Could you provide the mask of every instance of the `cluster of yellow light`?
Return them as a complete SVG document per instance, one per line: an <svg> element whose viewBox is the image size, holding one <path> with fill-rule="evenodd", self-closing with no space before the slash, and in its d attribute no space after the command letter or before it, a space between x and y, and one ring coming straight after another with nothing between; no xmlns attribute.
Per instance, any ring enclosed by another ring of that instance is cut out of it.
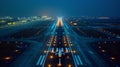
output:
<svg viewBox="0 0 120 67"><path fill-rule="evenodd" d="M48 63L48 67L51 67L53 65L49 64Z"/></svg>
<svg viewBox="0 0 120 67"><path fill-rule="evenodd" d="M54 37L54 41L56 44L57 38L57 36Z"/></svg>
<svg viewBox="0 0 120 67"><path fill-rule="evenodd" d="M57 26L59 27L63 26L63 24L62 17L58 17Z"/></svg>
<svg viewBox="0 0 120 67"><path fill-rule="evenodd" d="M53 59L54 58L51 54L50 57L50 59Z"/></svg>
<svg viewBox="0 0 120 67"><path fill-rule="evenodd" d="M68 67L72 67L72 65L70 64L68 64Z"/></svg>
<svg viewBox="0 0 120 67"><path fill-rule="evenodd" d="M60 64L59 62L58 66L62 66L61 62Z"/></svg>
<svg viewBox="0 0 120 67"><path fill-rule="evenodd" d="M25 19L20 21L23 22L23 23L28 21L26 20L28 19Z"/></svg>
<svg viewBox="0 0 120 67"><path fill-rule="evenodd" d="M44 53L48 53L50 51L44 50Z"/></svg>
<svg viewBox="0 0 120 67"><path fill-rule="evenodd" d="M12 57L6 57L3 59L8 60L12 59L10 58Z"/></svg>
<svg viewBox="0 0 120 67"><path fill-rule="evenodd" d="M63 36L64 46L67 46L66 42L67 44L66 38L67 37Z"/></svg>
<svg viewBox="0 0 120 67"><path fill-rule="evenodd" d="M13 23L8 23L8 25L11 25Z"/></svg>
<svg viewBox="0 0 120 67"><path fill-rule="evenodd" d="M19 50L14 50L14 52L19 52Z"/></svg>
<svg viewBox="0 0 120 67"><path fill-rule="evenodd" d="M65 40L64 43L67 43Z"/></svg>
<svg viewBox="0 0 120 67"><path fill-rule="evenodd" d="M69 46L73 46L73 44L69 44Z"/></svg>
<svg viewBox="0 0 120 67"><path fill-rule="evenodd" d="M67 44L64 44L64 46L67 46Z"/></svg>
<svg viewBox="0 0 120 67"><path fill-rule="evenodd" d="M75 53L76 53L76 50L73 50L70 52Z"/></svg>
<svg viewBox="0 0 120 67"><path fill-rule="evenodd" d="M68 59L71 57L67 56L67 60Z"/></svg>
<svg viewBox="0 0 120 67"><path fill-rule="evenodd" d="M101 50L101 52L106 52L106 50Z"/></svg>
<svg viewBox="0 0 120 67"><path fill-rule="evenodd" d="M8 25L15 25L17 23L15 22L9 22Z"/></svg>
<svg viewBox="0 0 120 67"><path fill-rule="evenodd" d="M117 59L115 57L111 57L112 61L113 60Z"/></svg>
<svg viewBox="0 0 120 67"><path fill-rule="evenodd" d="M57 36L54 37L53 46L56 46L57 40Z"/></svg>
<svg viewBox="0 0 120 67"><path fill-rule="evenodd" d="M1 23L2 21L2 23L7 21L3 20L0 20Z"/></svg>

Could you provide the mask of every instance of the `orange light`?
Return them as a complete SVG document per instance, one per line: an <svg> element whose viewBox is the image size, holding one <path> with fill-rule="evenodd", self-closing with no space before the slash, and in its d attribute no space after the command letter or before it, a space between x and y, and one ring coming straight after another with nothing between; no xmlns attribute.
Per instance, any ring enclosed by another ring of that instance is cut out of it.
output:
<svg viewBox="0 0 120 67"><path fill-rule="evenodd" d="M68 59L71 57L67 56L67 60Z"/></svg>
<svg viewBox="0 0 120 67"><path fill-rule="evenodd" d="M14 50L14 52L18 52L20 50Z"/></svg>
<svg viewBox="0 0 120 67"><path fill-rule="evenodd" d="M64 46L67 46L67 44L64 44Z"/></svg>
<svg viewBox="0 0 120 67"><path fill-rule="evenodd" d="M101 50L102 52L106 52L106 50Z"/></svg>
<svg viewBox="0 0 120 67"><path fill-rule="evenodd" d="M113 60L117 59L115 57L111 57L112 61Z"/></svg>
<svg viewBox="0 0 120 67"><path fill-rule="evenodd" d="M71 63L70 65L69 63L68 67L72 67Z"/></svg>
<svg viewBox="0 0 120 67"><path fill-rule="evenodd" d="M66 41L63 42L66 43Z"/></svg>
<svg viewBox="0 0 120 67"><path fill-rule="evenodd" d="M48 63L48 67L51 67L53 65L49 64Z"/></svg>
<svg viewBox="0 0 120 67"><path fill-rule="evenodd" d="M61 62L60 64L59 62L58 66L62 66Z"/></svg>
<svg viewBox="0 0 120 67"><path fill-rule="evenodd" d="M50 58L51 59L55 58L51 55Z"/></svg>
<svg viewBox="0 0 120 67"><path fill-rule="evenodd" d="M8 60L12 59L10 58L12 57L6 57L3 59Z"/></svg>

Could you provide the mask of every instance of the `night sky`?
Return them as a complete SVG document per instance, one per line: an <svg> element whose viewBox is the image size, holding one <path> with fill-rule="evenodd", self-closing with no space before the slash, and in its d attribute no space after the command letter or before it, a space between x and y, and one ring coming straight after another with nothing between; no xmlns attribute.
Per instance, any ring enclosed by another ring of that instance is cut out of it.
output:
<svg viewBox="0 0 120 67"><path fill-rule="evenodd" d="M36 16L43 15L47 15L64 16L116 16L114 17L120 16L120 0L0 0L0 16L29 16L38 15Z"/></svg>

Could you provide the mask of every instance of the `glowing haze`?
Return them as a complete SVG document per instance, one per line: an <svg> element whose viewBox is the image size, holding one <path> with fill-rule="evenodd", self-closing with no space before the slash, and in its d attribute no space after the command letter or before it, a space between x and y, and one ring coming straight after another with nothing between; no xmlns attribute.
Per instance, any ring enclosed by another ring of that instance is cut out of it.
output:
<svg viewBox="0 0 120 67"><path fill-rule="evenodd" d="M63 26L63 24L62 17L58 17L57 26L59 27Z"/></svg>

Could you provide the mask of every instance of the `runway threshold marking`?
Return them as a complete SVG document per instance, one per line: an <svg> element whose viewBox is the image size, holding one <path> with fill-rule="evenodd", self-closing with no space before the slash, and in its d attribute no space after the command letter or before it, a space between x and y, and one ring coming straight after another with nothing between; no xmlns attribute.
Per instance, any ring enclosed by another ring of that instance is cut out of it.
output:
<svg viewBox="0 0 120 67"><path fill-rule="evenodd" d="M42 65L43 62L45 58L45 55L40 55L40 56L36 64L37 65Z"/></svg>
<svg viewBox="0 0 120 67"><path fill-rule="evenodd" d="M77 55L78 58L81 65L83 65L83 63L79 55Z"/></svg>
<svg viewBox="0 0 120 67"><path fill-rule="evenodd" d="M83 63L79 55L74 55L75 61L77 64L78 65L83 65Z"/></svg>

